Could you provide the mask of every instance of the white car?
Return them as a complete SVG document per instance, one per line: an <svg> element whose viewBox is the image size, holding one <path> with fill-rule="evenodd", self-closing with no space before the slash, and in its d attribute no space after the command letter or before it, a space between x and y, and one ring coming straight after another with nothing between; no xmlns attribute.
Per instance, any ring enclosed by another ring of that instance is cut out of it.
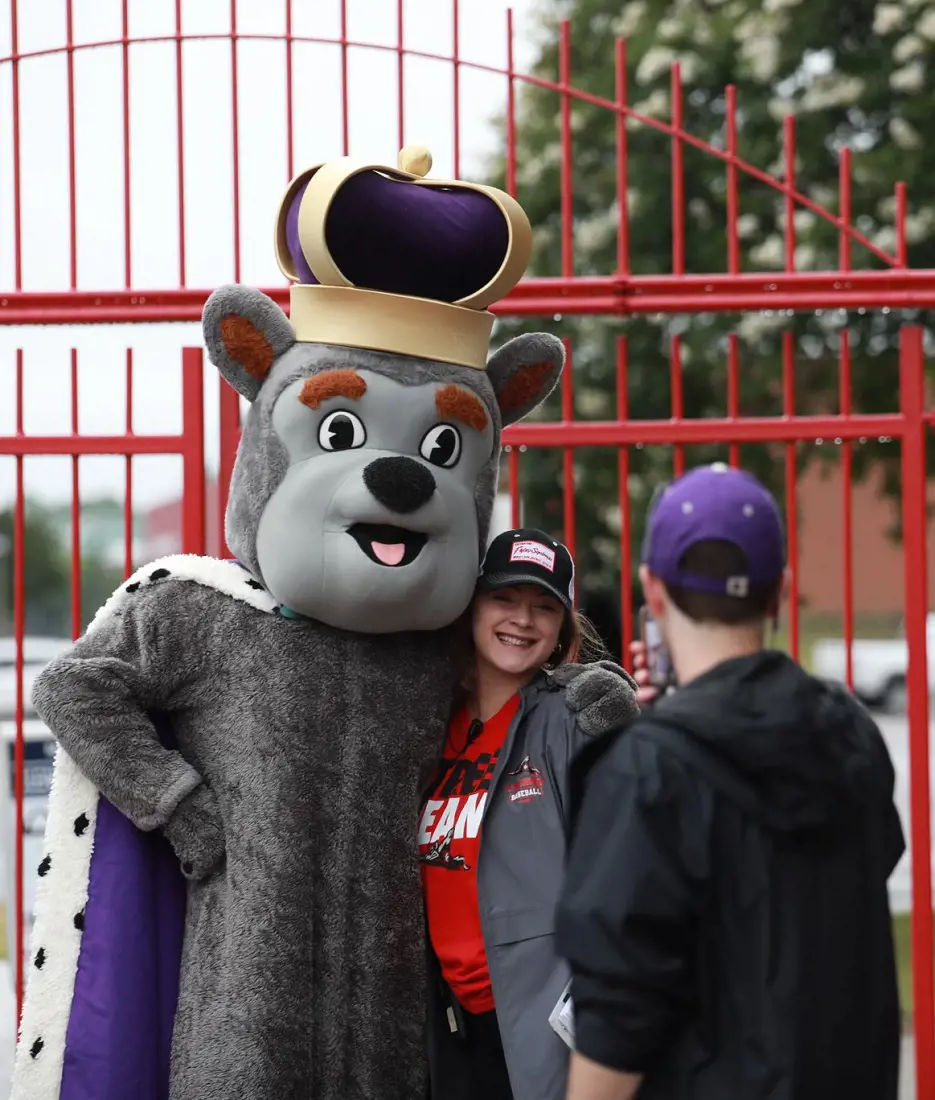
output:
<svg viewBox="0 0 935 1100"><path fill-rule="evenodd" d="M889 639L854 639L852 644L853 686L855 694L868 705L881 708L888 713L897 714L906 712L906 680L908 664L908 648L904 635ZM846 647L843 639L824 638L818 641L812 646L811 671L818 677L846 682ZM927 615L928 682L930 693L935 687L935 612Z"/></svg>

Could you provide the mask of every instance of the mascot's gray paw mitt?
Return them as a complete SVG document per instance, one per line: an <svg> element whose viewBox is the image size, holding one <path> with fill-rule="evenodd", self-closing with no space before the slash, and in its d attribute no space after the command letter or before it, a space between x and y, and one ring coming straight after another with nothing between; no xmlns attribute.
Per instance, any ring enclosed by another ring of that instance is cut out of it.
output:
<svg viewBox="0 0 935 1100"><path fill-rule="evenodd" d="M617 728L641 712L636 698L637 684L622 667L608 659L591 664L565 664L556 669L551 678L553 682L566 688L565 697L569 709L576 714L579 726L584 733L594 737Z"/></svg>
<svg viewBox="0 0 935 1100"><path fill-rule="evenodd" d="M162 829L180 862L182 871L186 878L198 881L205 878L219 867L225 855L225 844L223 828L214 793L203 782L181 802L172 817Z"/></svg>

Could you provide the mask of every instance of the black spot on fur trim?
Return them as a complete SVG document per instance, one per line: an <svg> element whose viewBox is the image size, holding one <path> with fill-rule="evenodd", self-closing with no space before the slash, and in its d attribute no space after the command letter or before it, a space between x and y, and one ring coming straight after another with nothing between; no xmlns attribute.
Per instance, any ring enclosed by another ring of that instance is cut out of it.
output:
<svg viewBox="0 0 935 1100"><path fill-rule="evenodd" d="M162 579L170 575L170 570L163 568L155 570L149 575L149 581L154 581Z"/></svg>
<svg viewBox="0 0 935 1100"><path fill-rule="evenodd" d="M47 874L51 867L51 856L46 855L38 867L38 876L43 877Z"/></svg>
<svg viewBox="0 0 935 1100"><path fill-rule="evenodd" d="M134 582L127 585L125 591L128 593L135 593L140 587L140 582Z"/></svg>
<svg viewBox="0 0 935 1100"><path fill-rule="evenodd" d="M44 948L39 948L34 960L34 964L36 968L41 970L46 960L46 953Z"/></svg>
<svg viewBox="0 0 935 1100"><path fill-rule="evenodd" d="M193 863L185 861L182 865L182 870L185 875L191 875L193 871Z"/></svg>
<svg viewBox="0 0 935 1100"><path fill-rule="evenodd" d="M36 1059L38 1055L44 1047L44 1042L41 1038L37 1038L30 1048L30 1056L32 1059Z"/></svg>
<svg viewBox="0 0 935 1100"><path fill-rule="evenodd" d="M74 927L79 931L83 931L85 924L85 915L83 910L75 915L74 920Z"/></svg>
<svg viewBox="0 0 935 1100"><path fill-rule="evenodd" d="M80 837L85 833L89 826L90 822L86 814L82 813L79 817L75 819L74 826L75 835Z"/></svg>
<svg viewBox="0 0 935 1100"><path fill-rule="evenodd" d="M263 585L255 580L251 579L247 581L248 586L254 589L259 590L263 590Z"/></svg>

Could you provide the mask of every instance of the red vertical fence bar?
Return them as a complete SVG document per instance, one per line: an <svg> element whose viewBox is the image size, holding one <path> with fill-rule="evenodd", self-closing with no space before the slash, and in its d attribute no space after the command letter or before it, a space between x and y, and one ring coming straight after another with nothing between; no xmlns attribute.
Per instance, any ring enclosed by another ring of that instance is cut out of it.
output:
<svg viewBox="0 0 935 1100"><path fill-rule="evenodd" d="M75 119L74 44L73 39L73 0L66 0L66 41L67 83L68 145L69 226L70 238L69 272L71 289L77 288L77 247L76 170Z"/></svg>
<svg viewBox="0 0 935 1100"><path fill-rule="evenodd" d="M238 55L237 14L237 0L230 1L231 74L232 157L232 202L234 282L239 284L241 275L240 218L240 173Z"/></svg>
<svg viewBox="0 0 935 1100"><path fill-rule="evenodd" d="M516 106L513 13L509 7L506 14L507 22L507 104L506 127L506 190L513 198L517 196L516 183Z"/></svg>
<svg viewBox="0 0 935 1100"><path fill-rule="evenodd" d="M204 428L203 353L202 348L183 348L182 355L183 439L182 441L183 481L182 547L184 553L204 554L206 538Z"/></svg>
<svg viewBox="0 0 935 1100"><path fill-rule="evenodd" d="M183 288L186 284L185 216L184 121L182 11L182 0L176 0L175 13L176 65L176 84L177 106L176 118L178 217L179 235L178 239L179 259L179 285Z"/></svg>
<svg viewBox="0 0 935 1100"><path fill-rule="evenodd" d="M618 212L617 268L619 274L624 275L629 274L630 266L628 188L628 151L627 124L628 85L626 43L625 39L617 39L615 45L615 97L617 109L616 124L616 187Z"/></svg>
<svg viewBox="0 0 935 1100"><path fill-rule="evenodd" d="M15 290L22 288L22 238L20 129L21 123L19 89L18 22L18 10L19 0L10 0L11 64L12 134L13 158L13 230L14 280Z"/></svg>
<svg viewBox="0 0 935 1100"><path fill-rule="evenodd" d="M731 332L728 337L727 382L727 415L733 422L739 418L739 341L736 332ZM729 462L731 466L736 467L740 465L740 452L738 443L732 440L729 445Z"/></svg>
<svg viewBox="0 0 935 1100"><path fill-rule="evenodd" d="M725 90L726 130L726 150L728 157L726 164L728 272L736 275L740 269L740 253L738 229L739 207L737 151L736 89L734 85L728 85Z"/></svg>
<svg viewBox="0 0 935 1100"><path fill-rule="evenodd" d="M562 487L564 540L573 558L576 556L576 517L574 448L567 446L562 449ZM562 423L569 425L574 421L573 356L570 340L564 340L566 352L566 363L561 378L561 401Z"/></svg>
<svg viewBox="0 0 935 1100"><path fill-rule="evenodd" d="M849 688L853 690L854 587L853 576L853 457L851 440L843 439L841 445L843 562L842 580L843 584L843 632L845 648L845 679ZM839 386L840 394L840 411L843 416L851 416L851 353L849 332L845 330L841 333Z"/></svg>
<svg viewBox="0 0 935 1100"><path fill-rule="evenodd" d="M623 445L618 448L618 504L620 515L620 602L622 653L622 664L629 666L629 649L633 639L632 572L632 539L629 485L630 475L630 461L629 446ZM624 423L629 419L628 367L626 337L619 336L616 345L616 414L619 422Z"/></svg>
<svg viewBox="0 0 935 1100"><path fill-rule="evenodd" d="M132 453L128 452L125 458L124 540L124 572L127 577L133 572L134 554L133 482ZM125 432L128 438L132 438L134 431L133 406L133 353L131 348L126 350L125 380L126 394L125 417Z"/></svg>
<svg viewBox="0 0 935 1100"><path fill-rule="evenodd" d="M521 509L519 451L518 446L510 446L508 453L508 478L511 508L511 517L510 522L513 529L521 526Z"/></svg>
<svg viewBox="0 0 935 1100"><path fill-rule="evenodd" d="M24 774L25 752L24 723L25 704L24 689L25 589L25 513L24 456L17 453L13 540L13 594L15 673L15 738L14 761L15 834L15 943L16 947L15 974L17 1021L21 1018L24 987L24 920ZM16 437L24 436L24 386L23 353L19 348L16 353L15 394L16 407L15 424Z"/></svg>
<svg viewBox="0 0 935 1100"><path fill-rule="evenodd" d="M400 151L405 145L405 106L404 83L404 59L405 55L404 38L404 0L397 0L397 127L397 144Z"/></svg>
<svg viewBox="0 0 935 1100"><path fill-rule="evenodd" d="M931 873L931 821L929 755L929 701L927 641L928 580L927 575L927 479L924 383L923 330L916 326L904 326L900 338L900 401L905 426L902 439L902 509L905 581L905 632L908 651L907 691L908 699L910 783L910 824L912 855L912 895L911 932L917 1100L935 1100L935 954L933 950L933 903Z"/></svg>
<svg viewBox="0 0 935 1100"><path fill-rule="evenodd" d="M222 553L226 546L225 517L230 483L239 444L241 428L239 394L222 378L220 385L220 444L218 486L218 544Z"/></svg>
<svg viewBox="0 0 935 1100"><path fill-rule="evenodd" d="M670 342L670 397L671 417L677 434L677 427L684 417L683 385L681 351L681 336L673 335ZM674 476L679 477L684 472L685 466L684 446L676 442L673 451L673 458Z"/></svg>
<svg viewBox="0 0 935 1100"><path fill-rule="evenodd" d="M671 186L672 246L672 271L674 275L683 275L685 270L684 171L684 148L681 136L683 129L683 100L680 64L674 63L671 69L671 108L672 130L671 159L672 182Z"/></svg>
<svg viewBox="0 0 935 1100"><path fill-rule="evenodd" d="M452 0L453 43L452 47L453 91L453 110L454 132L453 163L455 179L460 179L460 165L461 161L460 148L461 135L460 130L461 111L460 104L461 81L460 38L460 13L459 0Z"/></svg>
<svg viewBox="0 0 935 1100"><path fill-rule="evenodd" d="M906 233L907 211L907 188L905 182L897 182L895 189L895 214L896 238L896 267L905 268L908 262L908 249Z"/></svg>
<svg viewBox="0 0 935 1100"><path fill-rule="evenodd" d="M347 0L341 0L340 7L340 38L341 60L341 91L342 113L342 143L344 156L349 155L349 102L348 69L347 4Z"/></svg>
<svg viewBox="0 0 935 1100"><path fill-rule="evenodd" d="M132 238L130 153L131 144L130 131L129 46L129 0L122 0L122 121L123 167L124 221L124 283L128 290L132 284Z"/></svg>
<svg viewBox="0 0 935 1100"><path fill-rule="evenodd" d="M797 446L793 441L786 445L785 458L785 489L789 563L791 567L791 577L789 599L790 650L794 659L799 659L799 592L798 573ZM795 119L792 115L783 119L783 158L785 166L784 197L784 233L785 271L791 274L795 269L795 201L794 197L796 148ZM783 416L790 417L795 415L795 340L793 331L785 331L782 335L782 368Z"/></svg>
<svg viewBox="0 0 935 1100"><path fill-rule="evenodd" d="M845 438L842 442L842 512L844 561L843 566L843 630L845 650L845 677L848 687L853 690L854 589L853 580L853 506L852 493L853 471L853 453L851 441ZM845 147L841 153L839 168L839 267L843 272L851 269L851 150ZM840 395L839 408L843 416L851 416L851 353L849 332L845 329L841 334L839 387Z"/></svg>
<svg viewBox="0 0 935 1100"><path fill-rule="evenodd" d="M788 558L791 574L789 597L789 637L791 655L797 660L799 656L799 606L798 551L797 474L797 442L788 442L785 446L785 488ZM794 380L795 338L791 331L784 331L782 335L782 367L783 415L788 418L795 415L795 384Z"/></svg>
<svg viewBox="0 0 935 1100"><path fill-rule="evenodd" d="M71 623L72 637L76 638L80 635L82 627L82 592L81 508L80 499L80 458L74 453L71 457L72 471L71 543ZM71 431L74 438L79 437L78 396L78 368L77 349L71 349Z"/></svg>
<svg viewBox="0 0 935 1100"><path fill-rule="evenodd" d="M561 24L559 50L560 120L560 151L561 165L560 169L561 207L561 254L562 276L567 279L572 277L574 272L573 229L571 108L570 88L571 74L571 39L570 22L564 19Z"/></svg>
<svg viewBox="0 0 935 1100"><path fill-rule="evenodd" d="M286 101L286 139L287 167L287 179L291 180L294 175L294 94L293 65L294 44L293 37L292 0L285 0L285 79Z"/></svg>

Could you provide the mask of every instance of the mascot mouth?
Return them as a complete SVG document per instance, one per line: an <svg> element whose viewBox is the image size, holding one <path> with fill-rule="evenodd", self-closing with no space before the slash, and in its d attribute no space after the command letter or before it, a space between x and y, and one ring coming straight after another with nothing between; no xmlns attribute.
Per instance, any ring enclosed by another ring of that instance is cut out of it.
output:
<svg viewBox="0 0 935 1100"><path fill-rule="evenodd" d="M390 525L355 523L347 531L369 558L376 563L388 567L401 567L409 564L417 558L427 541L427 535Z"/></svg>

